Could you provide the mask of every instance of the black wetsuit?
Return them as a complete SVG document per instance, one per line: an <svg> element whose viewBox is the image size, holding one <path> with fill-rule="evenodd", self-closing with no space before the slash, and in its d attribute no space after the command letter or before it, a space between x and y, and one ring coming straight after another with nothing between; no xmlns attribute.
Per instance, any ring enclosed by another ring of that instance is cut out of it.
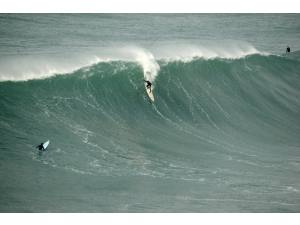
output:
<svg viewBox="0 0 300 225"><path fill-rule="evenodd" d="M151 93L151 87L152 83L149 81L143 80L147 83L146 87L148 90L149 88Z"/></svg>
<svg viewBox="0 0 300 225"><path fill-rule="evenodd" d="M290 53L290 47L288 46L286 50L286 53Z"/></svg>
<svg viewBox="0 0 300 225"><path fill-rule="evenodd" d="M42 142L41 144L36 147L40 150L45 150Z"/></svg>

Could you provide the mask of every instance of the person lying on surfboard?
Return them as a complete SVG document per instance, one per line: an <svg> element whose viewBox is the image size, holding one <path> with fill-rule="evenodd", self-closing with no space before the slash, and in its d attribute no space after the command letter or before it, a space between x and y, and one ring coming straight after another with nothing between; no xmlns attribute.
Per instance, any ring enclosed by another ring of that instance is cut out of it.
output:
<svg viewBox="0 0 300 225"><path fill-rule="evenodd" d="M151 89L152 83L149 81L145 80L143 80L147 83L146 88L150 90L151 93Z"/></svg>
<svg viewBox="0 0 300 225"><path fill-rule="evenodd" d="M37 148L40 150L45 150L42 142L41 144L36 147Z"/></svg>

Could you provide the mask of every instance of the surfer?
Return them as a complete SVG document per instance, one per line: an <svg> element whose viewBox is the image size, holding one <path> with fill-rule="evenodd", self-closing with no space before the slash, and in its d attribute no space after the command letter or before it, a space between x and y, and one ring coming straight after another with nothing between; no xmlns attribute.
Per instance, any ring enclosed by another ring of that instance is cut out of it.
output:
<svg viewBox="0 0 300 225"><path fill-rule="evenodd" d="M290 53L290 48L291 47L287 46L286 53Z"/></svg>
<svg viewBox="0 0 300 225"><path fill-rule="evenodd" d="M144 80L146 84L146 88L150 90L150 94L151 93L151 89L152 83L150 81Z"/></svg>
<svg viewBox="0 0 300 225"><path fill-rule="evenodd" d="M37 148L40 150L44 150L43 151L45 150L42 142L41 144L36 147Z"/></svg>

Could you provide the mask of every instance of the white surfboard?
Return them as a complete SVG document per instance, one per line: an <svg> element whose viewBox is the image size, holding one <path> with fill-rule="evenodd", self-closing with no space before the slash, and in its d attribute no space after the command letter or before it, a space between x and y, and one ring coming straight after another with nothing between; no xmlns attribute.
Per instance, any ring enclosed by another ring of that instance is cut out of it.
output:
<svg viewBox="0 0 300 225"><path fill-rule="evenodd" d="M145 83L145 88L148 96L152 102L154 102L153 87L152 85L150 90L148 87L147 89L147 83Z"/></svg>
<svg viewBox="0 0 300 225"><path fill-rule="evenodd" d="M43 146L45 150L48 146L50 142L48 139L44 144L43 142Z"/></svg>

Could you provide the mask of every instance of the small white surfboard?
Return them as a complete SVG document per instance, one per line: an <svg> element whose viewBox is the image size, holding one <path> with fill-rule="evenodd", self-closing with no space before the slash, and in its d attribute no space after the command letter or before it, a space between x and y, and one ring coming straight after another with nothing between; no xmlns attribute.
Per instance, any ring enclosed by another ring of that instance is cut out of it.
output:
<svg viewBox="0 0 300 225"><path fill-rule="evenodd" d="M44 150L47 148L50 142L48 139L45 143L43 143Z"/></svg>
<svg viewBox="0 0 300 225"><path fill-rule="evenodd" d="M153 87L152 85L150 89L148 88L147 87L147 83L145 83L145 88L148 96L152 102L154 102Z"/></svg>

